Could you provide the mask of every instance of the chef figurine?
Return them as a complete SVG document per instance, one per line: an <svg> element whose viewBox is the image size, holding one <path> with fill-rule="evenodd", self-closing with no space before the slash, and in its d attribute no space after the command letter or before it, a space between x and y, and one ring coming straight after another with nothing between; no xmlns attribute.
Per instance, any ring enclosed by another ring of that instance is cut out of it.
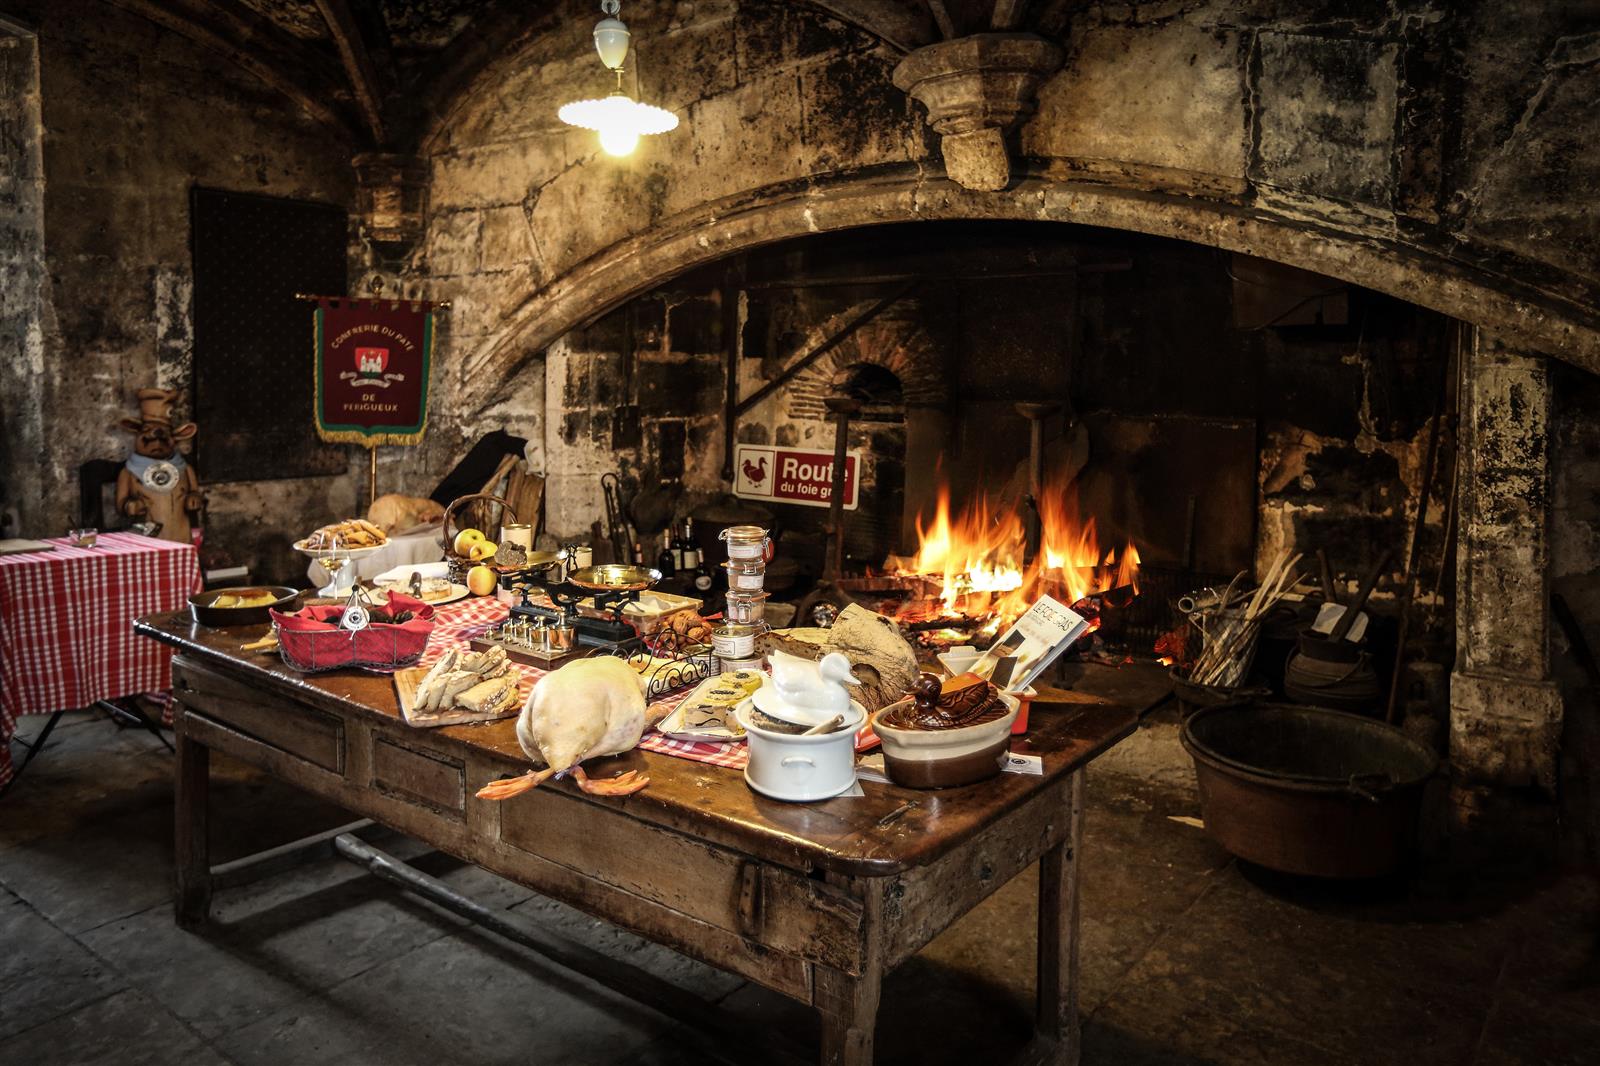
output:
<svg viewBox="0 0 1600 1066"><path fill-rule="evenodd" d="M139 418L122 418L117 425L134 436L133 451L118 476L115 501L118 512L136 521L155 524L155 536L181 543L189 543L203 503L196 472L178 451L180 442L192 439L198 427L191 421L173 428L171 409L182 393L178 390L147 388L138 390Z"/></svg>

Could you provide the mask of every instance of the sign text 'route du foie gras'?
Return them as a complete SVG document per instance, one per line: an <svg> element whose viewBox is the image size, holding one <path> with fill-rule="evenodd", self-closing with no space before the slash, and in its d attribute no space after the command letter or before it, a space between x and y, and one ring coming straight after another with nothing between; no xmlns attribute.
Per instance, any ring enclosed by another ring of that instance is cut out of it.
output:
<svg viewBox="0 0 1600 1066"><path fill-rule="evenodd" d="M738 497L827 508L831 504L833 452L756 445L740 444L736 446L734 494ZM844 508L853 511L858 505L858 486L862 453L854 451L847 454L845 467Z"/></svg>

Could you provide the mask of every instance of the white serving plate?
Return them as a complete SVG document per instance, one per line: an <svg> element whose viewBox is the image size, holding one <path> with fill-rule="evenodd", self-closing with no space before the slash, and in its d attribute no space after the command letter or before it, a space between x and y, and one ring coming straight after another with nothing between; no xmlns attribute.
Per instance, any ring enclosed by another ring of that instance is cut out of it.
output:
<svg viewBox="0 0 1600 1066"><path fill-rule="evenodd" d="M471 595L470 590L464 585L452 582L449 594L444 597L424 601L427 605L435 607L456 602ZM387 603L387 593L393 590L375 587L372 592L373 599ZM407 589L402 588L397 591L410 595Z"/></svg>
<svg viewBox="0 0 1600 1066"><path fill-rule="evenodd" d="M708 726L689 728L684 722L686 705L691 704L704 692L720 683L720 674L714 674L701 682L671 711L656 725L657 731L675 739L691 741L727 742L746 739L743 733L737 733L722 726Z"/></svg>

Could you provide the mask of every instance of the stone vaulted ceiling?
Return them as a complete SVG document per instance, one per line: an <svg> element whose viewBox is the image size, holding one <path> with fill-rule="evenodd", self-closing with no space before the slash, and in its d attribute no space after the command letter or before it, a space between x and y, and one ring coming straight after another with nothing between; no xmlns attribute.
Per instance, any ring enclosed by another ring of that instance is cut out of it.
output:
<svg viewBox="0 0 1600 1066"><path fill-rule="evenodd" d="M364 148L409 152L430 114L443 109L487 62L549 32L574 33L574 23L598 16L598 3L526 0L106 0L144 16L234 60L322 120L349 133ZM1060 32L1081 0L797 0L871 33L902 53L941 39L985 31L1031 29L1047 34ZM628 0L623 16L695 7L694 2L672 4L664 0Z"/></svg>

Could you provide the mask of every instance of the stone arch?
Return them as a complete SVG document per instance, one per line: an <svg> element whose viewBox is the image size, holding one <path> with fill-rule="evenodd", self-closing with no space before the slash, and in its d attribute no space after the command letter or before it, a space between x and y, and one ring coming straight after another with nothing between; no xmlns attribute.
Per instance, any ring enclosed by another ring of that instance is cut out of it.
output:
<svg viewBox="0 0 1600 1066"><path fill-rule="evenodd" d="M1145 233L1249 254L1324 274L1387 294L1495 331L1514 342L1600 373L1600 317L1592 308L1553 296L1512 277L1467 264L1435 251L1262 208L1245 207L1229 201L1079 181L1059 181L1031 172L1000 192L972 193L916 164L892 164L828 178L771 186L681 212L594 254L523 298L464 359L464 403L471 409L494 401L496 385L537 352L569 330L687 270L745 250L809 234L888 223L922 220L997 219L1065 222Z"/></svg>

